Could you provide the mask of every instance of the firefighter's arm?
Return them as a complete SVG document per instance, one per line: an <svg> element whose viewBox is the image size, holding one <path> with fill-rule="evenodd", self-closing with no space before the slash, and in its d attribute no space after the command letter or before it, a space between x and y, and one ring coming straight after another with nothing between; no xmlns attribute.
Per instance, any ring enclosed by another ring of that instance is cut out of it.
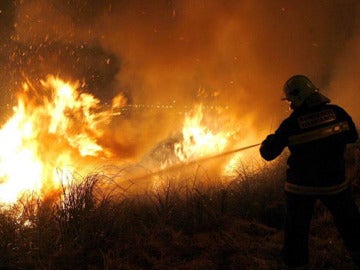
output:
<svg viewBox="0 0 360 270"><path fill-rule="evenodd" d="M349 128L348 141L351 143L355 143L359 138L359 136L356 128L354 123L351 118L352 117L348 117L351 119L348 120L349 124Z"/></svg>
<svg viewBox="0 0 360 270"><path fill-rule="evenodd" d="M286 146L286 140L280 135L276 133L275 134L271 134L267 136L265 140L262 143L260 147L260 153L263 158L268 161L270 161L274 159L281 154L283 150Z"/></svg>
<svg viewBox="0 0 360 270"><path fill-rule="evenodd" d="M344 117L345 115L345 119L347 122L349 127L348 131L345 132L346 137L346 141L349 143L355 143L359 138L359 136L355 125L351 117L346 111L341 108L338 109L343 113Z"/></svg>

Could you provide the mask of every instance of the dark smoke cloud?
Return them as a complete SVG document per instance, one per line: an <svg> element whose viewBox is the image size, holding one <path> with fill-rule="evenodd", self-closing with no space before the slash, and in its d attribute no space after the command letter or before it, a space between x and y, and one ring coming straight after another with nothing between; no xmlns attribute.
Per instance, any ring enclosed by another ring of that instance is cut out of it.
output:
<svg viewBox="0 0 360 270"><path fill-rule="evenodd" d="M14 55L7 70L24 70L39 77L48 71L76 79L85 79L94 93L106 101L119 92L124 92L132 104L172 105L184 112L197 102L227 106L239 118L239 125L250 127L263 136L287 115L287 105L280 102L282 85L289 76L300 73L308 75L321 90L333 98L334 102L341 101L359 118L359 112L354 109L358 106L350 96L358 92L359 84L355 73L359 64L359 0L295 0L291 1L213 0L135 0L77 1L17 0L14 5L11 1L4 1L3 7L9 11L0 14L6 28L1 38L8 45L1 53L2 59L6 59L8 53ZM181 127L182 116L170 111L149 110L140 112L132 112L115 122L113 126L119 144L140 146L143 151ZM25 63L22 55L25 51L27 56Z"/></svg>

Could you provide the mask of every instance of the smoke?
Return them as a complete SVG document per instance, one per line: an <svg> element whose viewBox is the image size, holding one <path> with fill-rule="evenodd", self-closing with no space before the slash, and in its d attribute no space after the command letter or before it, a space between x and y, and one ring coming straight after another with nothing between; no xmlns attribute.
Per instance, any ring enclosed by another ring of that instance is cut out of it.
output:
<svg viewBox="0 0 360 270"><path fill-rule="evenodd" d="M345 107L352 116L354 120L358 127L360 126L360 109L359 105L360 97L360 80L358 77L357 72L360 67L360 21L357 17L356 26L356 31L352 37L346 43L344 49L340 54L338 58L335 66L331 83L329 88L331 89L331 96L334 100L338 100L339 104Z"/></svg>
<svg viewBox="0 0 360 270"><path fill-rule="evenodd" d="M3 71L2 80L11 79L13 83L21 81L23 74L37 78L49 73L55 73L66 78L84 80L88 85L87 89L106 102L118 93L124 92L131 104L161 107L172 106L172 110L151 109L133 110L115 120L109 133L116 134L115 139L118 148L131 154L146 151L158 142L180 129L184 112L197 103L227 107L238 120L239 124L258 135L259 139L274 128L288 113L286 104L281 103L282 85L288 77L294 74L304 74L309 76L325 95L330 95L334 102L341 101L359 122L360 113L357 108L359 82L356 75L359 65L359 2L355 0L314 1L310 0L276 1L226 0L166 0L137 0L75 1L17 0L19 1L3 1L1 16L7 20L6 31L2 32L4 43L1 54L3 63L7 71ZM3 87L9 87L9 83L2 82Z"/></svg>

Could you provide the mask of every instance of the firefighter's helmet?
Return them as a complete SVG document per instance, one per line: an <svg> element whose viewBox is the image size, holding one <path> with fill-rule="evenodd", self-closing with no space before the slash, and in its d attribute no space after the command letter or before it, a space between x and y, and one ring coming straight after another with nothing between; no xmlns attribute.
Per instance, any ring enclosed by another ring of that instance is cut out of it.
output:
<svg viewBox="0 0 360 270"><path fill-rule="evenodd" d="M318 88L313 84L309 78L303 75L294 75L287 80L284 86L284 90L285 96L283 99L290 102L291 108L296 109L303 105L306 100L311 96L316 93L317 100L321 102L328 102L329 100L328 98L322 95L318 92Z"/></svg>

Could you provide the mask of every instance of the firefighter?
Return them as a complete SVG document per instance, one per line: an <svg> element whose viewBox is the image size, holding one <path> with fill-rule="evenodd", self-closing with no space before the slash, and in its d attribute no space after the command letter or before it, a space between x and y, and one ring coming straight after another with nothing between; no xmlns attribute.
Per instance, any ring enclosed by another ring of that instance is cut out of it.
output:
<svg viewBox="0 0 360 270"><path fill-rule="evenodd" d="M352 195L349 181L345 178L345 150L347 144L357 142L358 134L352 119L345 110L336 105L330 104L330 99L321 94L309 78L303 75L295 75L288 79L284 86L285 98L290 104L292 112L288 118L284 120L274 134L268 135L261 145L260 154L265 160L269 161L274 159L281 154L285 147L288 147L290 153L287 162L287 178L284 186L286 202L286 213L284 233L283 259L287 269L309 269L308 236L315 203L319 200L329 209L334 219L334 222L342 237L345 245L351 256L355 265L360 266L360 214Z"/></svg>

